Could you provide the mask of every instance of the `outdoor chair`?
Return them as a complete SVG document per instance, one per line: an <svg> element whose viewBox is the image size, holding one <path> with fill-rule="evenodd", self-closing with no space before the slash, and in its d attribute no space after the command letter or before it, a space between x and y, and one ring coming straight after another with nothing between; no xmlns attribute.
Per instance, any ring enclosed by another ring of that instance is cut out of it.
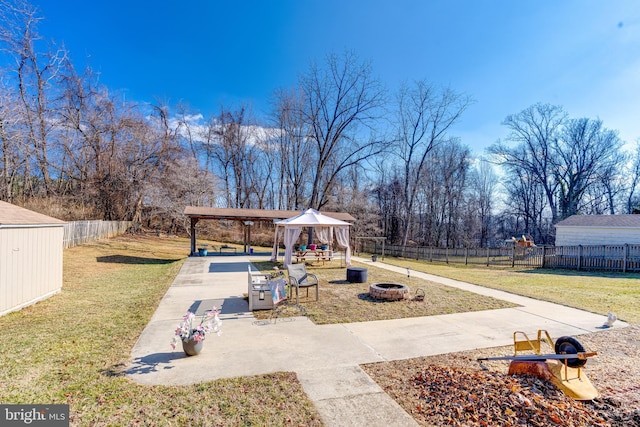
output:
<svg viewBox="0 0 640 427"><path fill-rule="evenodd" d="M299 292L300 288L306 288L307 292L307 298L309 295L309 288L315 286L316 290L316 301L319 301L319 285L317 276L311 273L307 273L305 264L299 263L301 264L291 264L287 266L288 276L289 277L290 293L292 293L294 287L296 290L296 304L299 304Z"/></svg>

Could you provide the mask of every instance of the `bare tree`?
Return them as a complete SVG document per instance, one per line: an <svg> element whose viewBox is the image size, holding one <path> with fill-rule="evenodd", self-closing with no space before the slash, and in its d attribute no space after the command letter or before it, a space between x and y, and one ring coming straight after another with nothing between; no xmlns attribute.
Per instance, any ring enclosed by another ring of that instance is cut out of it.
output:
<svg viewBox="0 0 640 427"><path fill-rule="evenodd" d="M27 149L24 145L25 138L23 134L23 128L19 126L20 116L20 107L16 94L12 92L11 88L6 85L0 89L0 177L1 181L0 194L0 199L12 202L21 185L18 181L21 172L27 160L26 155Z"/></svg>
<svg viewBox="0 0 640 427"><path fill-rule="evenodd" d="M478 230L476 234L478 237L480 247L488 246L491 233L490 233L494 203L498 178L491 164L485 159L480 159L477 166L472 172L470 178L470 189L471 197L470 204L471 208L470 222L475 219L478 224Z"/></svg>
<svg viewBox="0 0 640 427"><path fill-rule="evenodd" d="M505 238L513 237L518 233L523 233L530 234L536 242L546 243L550 243L549 236L546 235L543 224L543 214L547 205L545 191L535 175L530 170L514 167L512 168L507 168L507 176L503 180L503 184L505 188L505 202L506 208L502 218L511 217L511 228L505 227L502 231Z"/></svg>
<svg viewBox="0 0 640 427"><path fill-rule="evenodd" d="M302 111L302 120L308 128L309 133L307 137L315 144L315 159L317 163L313 169L307 172L312 182L311 195L309 201L310 206L319 209L329 201L328 195L340 172L381 152L385 144L371 135L374 125L384 101L384 90L377 80L373 79L370 65L359 61L355 54L347 52L341 57L332 54L327 57L326 68L321 68L314 64L309 69L300 79L300 86L304 103Z"/></svg>
<svg viewBox="0 0 640 427"><path fill-rule="evenodd" d="M249 115L245 106L241 106L238 110L233 111L222 108L219 116L212 130L216 138L211 146L211 157L217 163L226 195L226 206L231 207L241 208L246 206L249 200L248 181L248 153L252 139Z"/></svg>
<svg viewBox="0 0 640 427"><path fill-rule="evenodd" d="M67 53L64 48L40 51L36 45L40 39L37 29L38 23L41 19L37 9L26 1L18 0L10 2L3 0L0 4L0 45L3 51L13 59L12 70L16 80L21 107L20 116L23 121L35 170L31 170L31 162L26 162L24 170L24 182L30 187L32 192L39 190L33 184L32 175L38 177L41 184L42 194L49 195L52 191L50 171L51 167L50 155L52 134L56 124L55 104L57 84L60 70L67 61Z"/></svg>
<svg viewBox="0 0 640 427"><path fill-rule="evenodd" d="M499 164L507 167L508 171L526 171L526 175L532 179L543 188L552 217L552 223L557 222L558 214L556 199L557 189L559 184L555 177L554 145L561 129L566 120L566 114L561 107L538 103L517 114L508 116L503 123L511 131L506 141L516 143L515 148L499 141L487 149L494 156L494 160Z"/></svg>
<svg viewBox="0 0 640 427"><path fill-rule="evenodd" d="M625 209L627 214L640 213L640 199L636 194L636 192L640 183L640 138L635 143L633 151L631 155L631 160L628 174L627 172L628 181L625 202Z"/></svg>
<svg viewBox="0 0 640 427"><path fill-rule="evenodd" d="M607 176L618 165L623 161L620 150L621 142L616 133L602 127L602 121L584 118L569 120L565 125L563 130L553 147L552 161L554 177L558 185L558 197L560 212L560 218L566 218L577 213L580 204L590 188L603 182L603 177Z"/></svg>
<svg viewBox="0 0 640 427"><path fill-rule="evenodd" d="M418 81L411 87L403 86L398 95L398 104L396 128L397 132L398 152L402 162L403 200L405 217L403 218L404 230L402 245L406 246L409 236L409 232L415 212L416 195L421 185L421 179L427 167L429 155L437 146L449 140L448 132L453 125L461 116L472 101L469 97L457 94L449 89L440 90L424 81Z"/></svg>
<svg viewBox="0 0 640 427"><path fill-rule="evenodd" d="M278 181L279 185L278 198L278 209L293 209L298 210L309 206L307 197L310 193L305 176L317 162L316 157L317 153L312 141L309 137L310 133L309 124L305 123L303 114L304 100L301 94L295 90L278 90L275 95L273 114L273 121L276 129L275 142L279 156L278 167Z"/></svg>

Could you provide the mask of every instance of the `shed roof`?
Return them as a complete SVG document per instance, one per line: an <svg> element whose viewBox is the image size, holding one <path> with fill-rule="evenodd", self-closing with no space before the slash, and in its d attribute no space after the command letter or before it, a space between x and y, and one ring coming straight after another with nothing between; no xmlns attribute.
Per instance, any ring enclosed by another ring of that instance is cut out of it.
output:
<svg viewBox="0 0 640 427"><path fill-rule="evenodd" d="M190 206L186 206L184 212L185 215L191 218L206 219L221 219L251 221L266 221L281 220L300 215L301 211L281 210L249 209L217 208ZM322 214L338 220L347 221L355 221L355 218L346 212L322 212Z"/></svg>
<svg viewBox="0 0 640 427"><path fill-rule="evenodd" d="M19 225L61 225L66 222L43 214L42 214L2 201L0 201L0 226Z"/></svg>
<svg viewBox="0 0 640 427"><path fill-rule="evenodd" d="M609 228L613 227L618 228L640 228L640 215L634 214L628 214L624 215L573 215L559 222L554 226L559 227L598 227Z"/></svg>

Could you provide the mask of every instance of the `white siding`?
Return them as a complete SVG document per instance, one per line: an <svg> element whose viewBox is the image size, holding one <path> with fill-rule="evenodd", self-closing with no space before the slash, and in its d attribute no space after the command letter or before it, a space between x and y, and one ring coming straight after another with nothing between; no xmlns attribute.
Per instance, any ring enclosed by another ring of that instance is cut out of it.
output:
<svg viewBox="0 0 640 427"><path fill-rule="evenodd" d="M0 315L16 310L46 298L60 291L62 286L63 244L63 229L62 225L50 226L25 227L16 225L9 227L0 227Z"/></svg>
<svg viewBox="0 0 640 427"><path fill-rule="evenodd" d="M605 227L583 226L585 227L575 226L556 226L556 239L555 246L599 245L637 244L640 244L640 228Z"/></svg>

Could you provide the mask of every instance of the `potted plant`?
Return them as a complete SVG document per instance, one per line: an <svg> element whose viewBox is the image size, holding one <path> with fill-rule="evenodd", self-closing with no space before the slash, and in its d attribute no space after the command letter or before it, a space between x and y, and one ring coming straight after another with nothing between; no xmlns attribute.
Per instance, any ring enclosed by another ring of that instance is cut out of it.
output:
<svg viewBox="0 0 640 427"><path fill-rule="evenodd" d="M203 342L207 333L215 333L218 335L222 334L221 328L222 322L219 318L219 309L214 305L211 310L207 310L201 317L198 324L195 313L188 311L179 326L175 331L174 337L170 345L174 350L179 339L182 343L183 350L187 356L196 355L200 353L203 347Z"/></svg>

